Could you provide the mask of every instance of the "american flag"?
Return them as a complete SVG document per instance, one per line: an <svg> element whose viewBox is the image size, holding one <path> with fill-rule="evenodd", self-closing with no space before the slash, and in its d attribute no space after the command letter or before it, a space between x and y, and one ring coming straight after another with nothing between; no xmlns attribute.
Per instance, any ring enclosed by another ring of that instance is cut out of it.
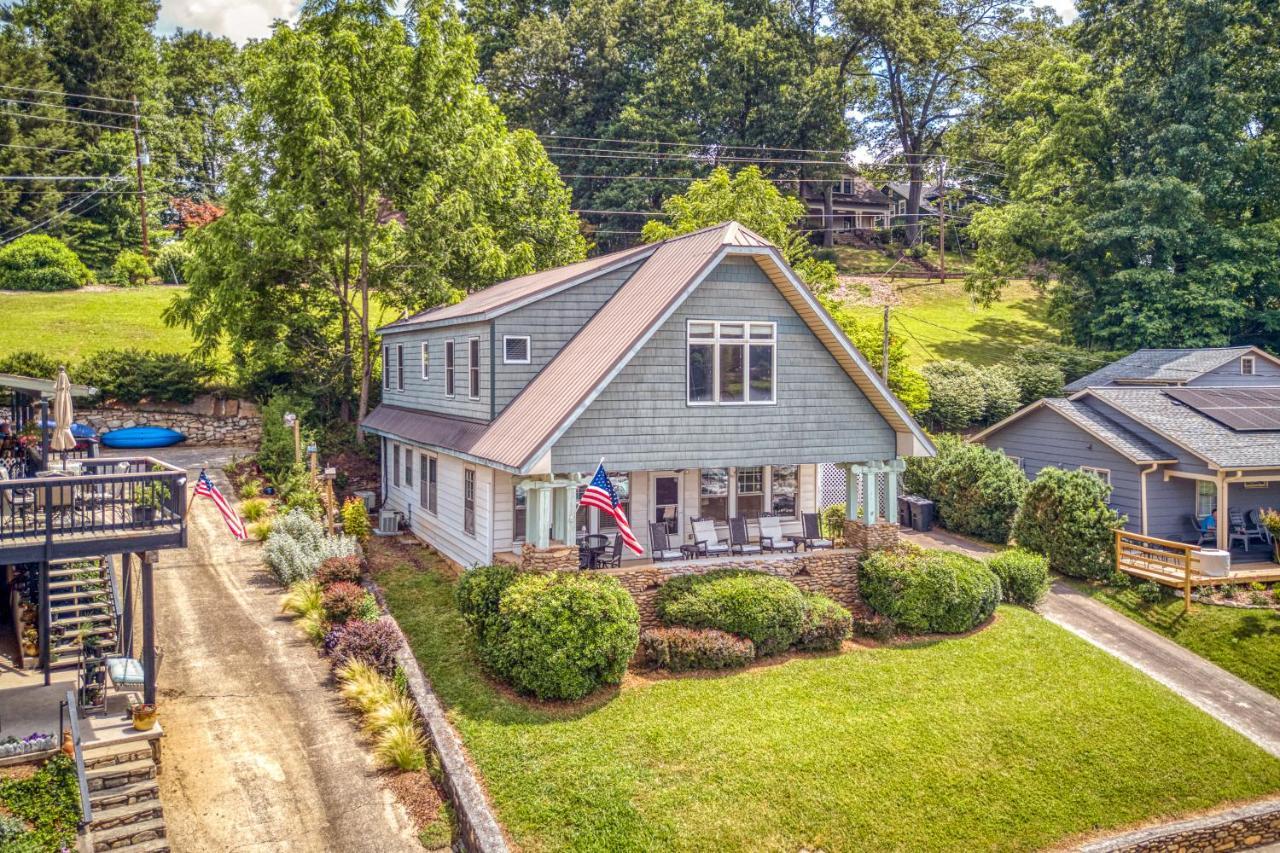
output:
<svg viewBox="0 0 1280 853"><path fill-rule="evenodd" d="M602 461L591 482L585 490L580 500L580 505L594 507L610 515L615 519L619 532L626 547L639 556L644 555L644 550L633 534L614 487L606 474Z"/></svg>
<svg viewBox="0 0 1280 853"><path fill-rule="evenodd" d="M245 527L238 515L230 506L220 492L207 476L206 472L202 469L194 490L194 497L207 497L211 499L223 517L229 530L237 540L244 540L248 537Z"/></svg>

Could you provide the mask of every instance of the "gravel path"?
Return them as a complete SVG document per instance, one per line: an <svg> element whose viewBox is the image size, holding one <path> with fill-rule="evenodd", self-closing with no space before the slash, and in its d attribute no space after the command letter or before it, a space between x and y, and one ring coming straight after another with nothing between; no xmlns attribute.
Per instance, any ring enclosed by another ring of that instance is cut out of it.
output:
<svg viewBox="0 0 1280 853"><path fill-rule="evenodd" d="M279 614L281 592L262 571L258 547L234 542L210 501L191 505L189 549L163 552L156 571L157 643L165 652L159 674L160 716L166 731L160 789L173 849L187 853L210 851L422 851L405 812L382 783L352 719L330 687L328 667L291 623ZM210 473L224 493L229 493L218 459L210 458ZM209 453L183 453L175 462L197 466Z"/></svg>

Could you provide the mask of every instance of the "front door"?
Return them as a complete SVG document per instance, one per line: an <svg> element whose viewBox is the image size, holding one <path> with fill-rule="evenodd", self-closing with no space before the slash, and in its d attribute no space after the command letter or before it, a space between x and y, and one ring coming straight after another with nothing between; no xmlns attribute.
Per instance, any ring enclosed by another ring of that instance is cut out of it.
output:
<svg viewBox="0 0 1280 853"><path fill-rule="evenodd" d="M667 526L668 532L675 542L682 541L681 475L677 473L656 473L651 476L652 512L653 522L662 522Z"/></svg>

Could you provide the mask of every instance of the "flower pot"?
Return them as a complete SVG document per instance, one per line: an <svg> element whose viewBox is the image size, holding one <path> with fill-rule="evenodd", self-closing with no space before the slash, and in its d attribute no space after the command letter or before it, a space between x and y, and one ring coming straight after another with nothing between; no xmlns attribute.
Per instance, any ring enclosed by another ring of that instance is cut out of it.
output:
<svg viewBox="0 0 1280 853"><path fill-rule="evenodd" d="M71 731L69 730L64 731L61 747L61 750L66 756L74 756L74 744Z"/></svg>
<svg viewBox="0 0 1280 853"><path fill-rule="evenodd" d="M133 506L133 512L134 522L141 524L149 524L154 523L156 516L156 508L152 506Z"/></svg>
<svg viewBox="0 0 1280 853"><path fill-rule="evenodd" d="M156 721L157 713L156 709L152 707L148 710L141 706L135 706L132 713L133 728L138 731L150 731L154 726Z"/></svg>

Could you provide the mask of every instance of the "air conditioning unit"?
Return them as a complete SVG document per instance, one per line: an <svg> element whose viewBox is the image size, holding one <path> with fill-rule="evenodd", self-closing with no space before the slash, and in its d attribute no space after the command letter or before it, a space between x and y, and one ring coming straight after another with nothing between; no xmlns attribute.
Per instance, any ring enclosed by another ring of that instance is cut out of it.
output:
<svg viewBox="0 0 1280 853"><path fill-rule="evenodd" d="M364 490L353 492L353 496L361 500L364 504L366 511L371 512L374 510L377 502L377 496L374 491Z"/></svg>
<svg viewBox="0 0 1280 853"><path fill-rule="evenodd" d="M382 510L378 516L378 525L376 533L383 536L393 536L399 534L402 515L400 512L392 510Z"/></svg>

